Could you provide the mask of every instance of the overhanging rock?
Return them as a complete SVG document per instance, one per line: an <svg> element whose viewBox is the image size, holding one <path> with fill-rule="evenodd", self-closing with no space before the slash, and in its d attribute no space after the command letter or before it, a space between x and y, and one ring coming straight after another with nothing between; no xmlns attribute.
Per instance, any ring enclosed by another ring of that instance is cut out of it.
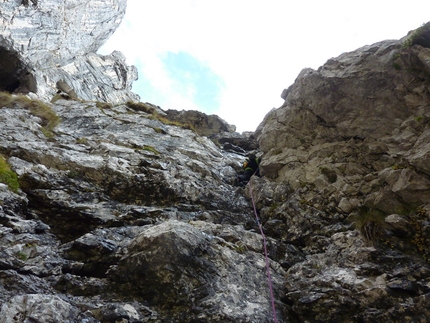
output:
<svg viewBox="0 0 430 323"><path fill-rule="evenodd" d="M38 1L9 1L2 3L0 15L0 55L2 59L0 63L0 89L11 92L29 93L34 92L42 99L51 100L57 91L55 84L60 80L64 80L74 89L80 99L117 103L129 100L138 100L138 96L131 92L131 83L138 78L135 66L127 66L121 53L115 52L107 56L96 55L96 52L118 27L125 13L127 0L113 0L108 2L100 0L40 0Z"/></svg>
<svg viewBox="0 0 430 323"><path fill-rule="evenodd" d="M9 50L5 47L1 47L1 40L0 43L0 89L1 91L26 93L31 92L36 92L37 90L35 78L27 66L22 60L20 56L17 52L13 50Z"/></svg>

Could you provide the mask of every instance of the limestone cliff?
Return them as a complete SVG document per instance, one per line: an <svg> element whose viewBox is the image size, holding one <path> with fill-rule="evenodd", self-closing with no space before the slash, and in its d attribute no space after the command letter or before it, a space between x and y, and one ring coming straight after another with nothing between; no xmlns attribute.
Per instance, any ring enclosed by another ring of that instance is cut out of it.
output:
<svg viewBox="0 0 430 323"><path fill-rule="evenodd" d="M33 0L29 1L17 0L2 1L0 16L0 89L12 92L26 93L31 92L36 93L41 99L50 100L58 90L56 85L58 81L65 81L76 93L78 98L86 100L103 101L118 103L124 102L128 99L137 100L138 96L131 91L132 82L137 79L136 67L126 65L124 57L118 51L106 56L95 54L99 48L117 28L125 13L127 0Z"/></svg>

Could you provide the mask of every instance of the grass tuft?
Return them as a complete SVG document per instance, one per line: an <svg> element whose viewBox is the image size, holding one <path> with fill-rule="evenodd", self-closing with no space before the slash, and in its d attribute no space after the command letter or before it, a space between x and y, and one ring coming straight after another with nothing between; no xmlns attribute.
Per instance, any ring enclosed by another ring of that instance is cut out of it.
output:
<svg viewBox="0 0 430 323"><path fill-rule="evenodd" d="M0 108L5 107L11 108L16 106L20 107L24 109L28 109L32 114L38 117L42 120L42 126L41 130L46 137L50 138L54 136L53 129L60 123L60 119L56 113L52 109L49 105L41 101L37 100L33 100L24 95L12 95L7 92L0 92Z"/></svg>
<svg viewBox="0 0 430 323"><path fill-rule="evenodd" d="M9 189L17 194L19 187L18 177L16 173L12 171L9 165L4 157L0 155L0 182L5 184L8 185Z"/></svg>
<svg viewBox="0 0 430 323"><path fill-rule="evenodd" d="M157 155L161 154L160 153L157 149L153 147L148 145L144 145L142 148L142 149L153 153Z"/></svg>
<svg viewBox="0 0 430 323"><path fill-rule="evenodd" d="M146 113L153 114L156 112L154 108L147 104L141 102L137 102L129 100L129 101L126 102L126 106L135 111L145 112Z"/></svg>
<svg viewBox="0 0 430 323"><path fill-rule="evenodd" d="M192 124L179 122L180 121L174 121L169 119L165 117L155 113L150 118L157 120L161 122L166 125L170 125L180 127L184 129L191 130L195 132L197 132L196 131Z"/></svg>
<svg viewBox="0 0 430 323"><path fill-rule="evenodd" d="M430 48L430 22L427 22L420 27L418 28L410 34L408 38L404 41L403 46L405 48L410 47L414 45L419 45L428 48Z"/></svg>
<svg viewBox="0 0 430 323"><path fill-rule="evenodd" d="M385 220L385 216L383 212L377 211L379 210L369 209L364 206L361 210L360 214L357 215L351 218L352 222L354 223L357 230L359 230L363 237L368 241L378 241L383 233L384 229Z"/></svg>

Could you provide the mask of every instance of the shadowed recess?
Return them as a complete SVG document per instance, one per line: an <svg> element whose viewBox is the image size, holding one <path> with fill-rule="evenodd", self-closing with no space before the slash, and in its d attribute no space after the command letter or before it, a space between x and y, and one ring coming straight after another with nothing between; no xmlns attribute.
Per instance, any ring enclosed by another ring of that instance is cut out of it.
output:
<svg viewBox="0 0 430 323"><path fill-rule="evenodd" d="M24 63L20 59L17 53L13 51L7 49L3 47L0 47L0 90L5 91L12 93L21 93L36 92L36 82L32 74L28 70Z"/></svg>

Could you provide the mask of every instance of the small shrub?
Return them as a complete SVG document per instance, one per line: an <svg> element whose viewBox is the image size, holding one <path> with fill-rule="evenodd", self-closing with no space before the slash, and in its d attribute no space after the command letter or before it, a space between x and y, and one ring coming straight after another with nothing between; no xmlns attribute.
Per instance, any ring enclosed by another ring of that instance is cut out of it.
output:
<svg viewBox="0 0 430 323"><path fill-rule="evenodd" d="M363 207L358 215L352 217L351 219L355 225L356 229L359 230L363 237L368 241L374 241L378 240L381 235L382 235L385 222L385 215L381 211L370 209Z"/></svg>
<svg viewBox="0 0 430 323"><path fill-rule="evenodd" d="M18 177L15 172L12 171L9 166L6 160L3 156L0 155L0 182L4 183L4 184L8 185L9 189L16 193L18 190L19 186Z"/></svg>
<svg viewBox="0 0 430 323"><path fill-rule="evenodd" d="M72 179L76 179L80 178L81 174L79 170L75 169L70 169L67 173L67 177L71 178Z"/></svg>
<svg viewBox="0 0 430 323"><path fill-rule="evenodd" d="M401 65L399 63L395 62L393 64L394 69L399 70L401 70Z"/></svg>
<svg viewBox="0 0 430 323"><path fill-rule="evenodd" d="M427 22L420 27L418 28L410 34L403 44L404 48L410 47L414 45L419 45L428 48L430 48L430 22Z"/></svg>
<svg viewBox="0 0 430 323"><path fill-rule="evenodd" d="M96 107L100 109L112 109L113 105L111 103L103 102L96 102Z"/></svg>
<svg viewBox="0 0 430 323"><path fill-rule="evenodd" d="M84 144L84 145L88 144L88 139L86 137L82 137L77 139L76 138L76 143L79 144Z"/></svg>
<svg viewBox="0 0 430 323"><path fill-rule="evenodd" d="M374 241L378 240L382 233L383 232L382 223L377 221L371 220L365 223L364 223L360 229L360 233L364 236L367 241Z"/></svg>
<svg viewBox="0 0 430 323"><path fill-rule="evenodd" d="M29 258L28 257L25 253L21 252L18 252L15 254L16 258L20 259L21 261L25 261Z"/></svg>

